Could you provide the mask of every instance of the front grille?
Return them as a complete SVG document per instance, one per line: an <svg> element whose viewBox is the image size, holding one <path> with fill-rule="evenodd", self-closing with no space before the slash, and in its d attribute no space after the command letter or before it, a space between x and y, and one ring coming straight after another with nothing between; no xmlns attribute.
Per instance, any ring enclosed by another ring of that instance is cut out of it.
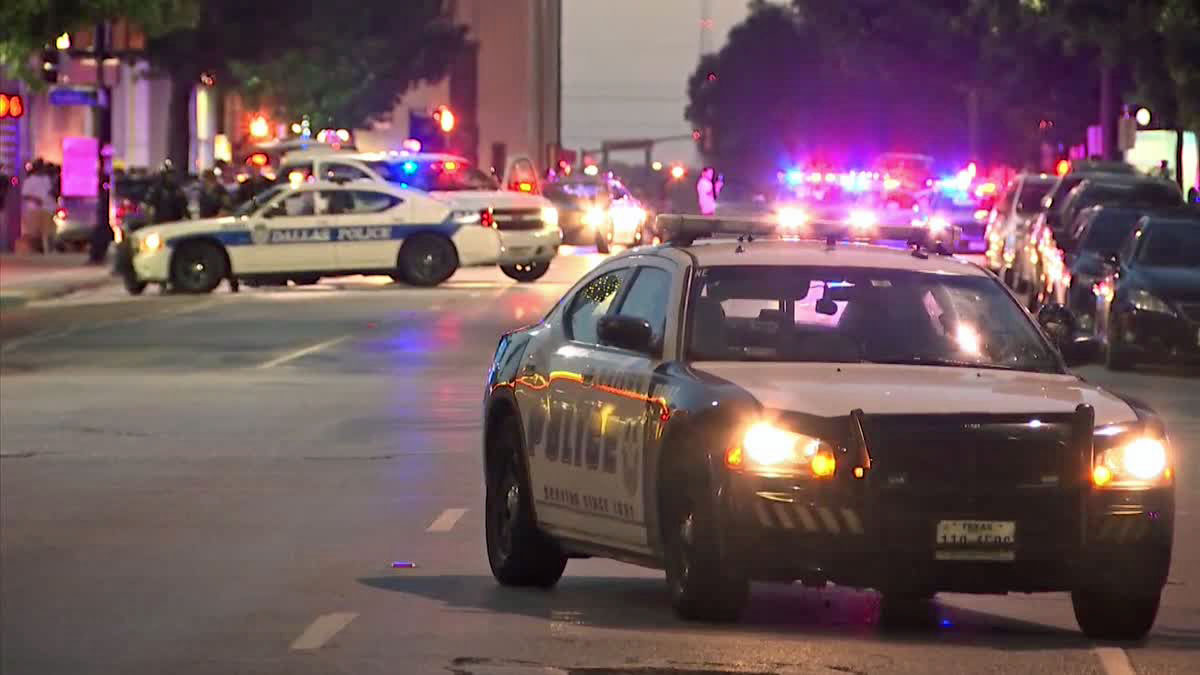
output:
<svg viewBox="0 0 1200 675"><path fill-rule="evenodd" d="M1071 415L1043 416L1039 418L989 415L923 415L919 416L868 416L864 430L872 458L872 472L883 488L927 495L952 495L975 496L1014 494L1029 490L1053 490L1077 483L1081 474L1082 454L1072 443Z"/></svg>
<svg viewBox="0 0 1200 675"><path fill-rule="evenodd" d="M540 230L543 226L541 209L493 209L493 216L497 229L504 231L527 230Z"/></svg>
<svg viewBox="0 0 1200 675"><path fill-rule="evenodd" d="M1193 322L1200 322L1200 303L1180 303L1179 307L1184 317Z"/></svg>

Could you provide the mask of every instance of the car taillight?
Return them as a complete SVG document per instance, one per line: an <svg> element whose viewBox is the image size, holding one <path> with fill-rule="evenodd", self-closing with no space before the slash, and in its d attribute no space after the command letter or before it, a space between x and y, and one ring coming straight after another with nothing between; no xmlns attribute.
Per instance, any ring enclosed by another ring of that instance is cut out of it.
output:
<svg viewBox="0 0 1200 675"><path fill-rule="evenodd" d="M488 227L495 229L497 226L494 216L493 210L490 207L481 211L480 215L481 217L481 226Z"/></svg>

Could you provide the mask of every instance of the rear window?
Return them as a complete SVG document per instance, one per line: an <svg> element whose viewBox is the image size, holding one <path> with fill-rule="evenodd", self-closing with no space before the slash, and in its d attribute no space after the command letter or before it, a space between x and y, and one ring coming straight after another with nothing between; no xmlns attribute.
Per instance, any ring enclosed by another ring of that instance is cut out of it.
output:
<svg viewBox="0 0 1200 675"><path fill-rule="evenodd" d="M1035 213L1042 208L1042 202L1053 186L1052 182L1026 181L1022 184L1017 203L1017 212L1024 214L1028 214Z"/></svg>
<svg viewBox="0 0 1200 675"><path fill-rule="evenodd" d="M1166 267L1200 268L1200 219L1191 221L1183 221L1151 222L1143 231L1147 239L1140 249L1139 262L1147 266Z"/></svg>
<svg viewBox="0 0 1200 675"><path fill-rule="evenodd" d="M1116 251L1134 228L1140 216L1137 211L1115 211L1105 210L1097 214L1088 227L1081 244L1083 250L1099 251L1105 253Z"/></svg>

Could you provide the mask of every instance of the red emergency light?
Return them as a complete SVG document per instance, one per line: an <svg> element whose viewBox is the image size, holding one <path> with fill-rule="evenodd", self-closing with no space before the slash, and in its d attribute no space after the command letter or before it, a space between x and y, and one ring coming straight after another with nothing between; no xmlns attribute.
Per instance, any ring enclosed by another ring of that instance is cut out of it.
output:
<svg viewBox="0 0 1200 675"><path fill-rule="evenodd" d="M269 160L268 156L264 153L258 152L260 153L254 153L247 158L247 163L257 167L261 167L266 166Z"/></svg>
<svg viewBox="0 0 1200 675"><path fill-rule="evenodd" d="M1065 159L1057 161L1055 169L1056 175L1061 176L1066 175L1070 171L1071 165L1070 161Z"/></svg>

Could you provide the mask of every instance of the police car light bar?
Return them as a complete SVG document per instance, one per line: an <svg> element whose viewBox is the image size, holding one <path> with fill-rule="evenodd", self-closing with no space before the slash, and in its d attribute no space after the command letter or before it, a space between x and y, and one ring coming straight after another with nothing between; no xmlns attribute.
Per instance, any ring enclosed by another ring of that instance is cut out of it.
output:
<svg viewBox="0 0 1200 675"><path fill-rule="evenodd" d="M954 251L961 235L961 228L954 226L939 232L931 232L928 228L914 225L874 225L859 227L846 222L829 220L813 220L797 228L781 228L775 218L730 217L681 214L660 214L656 220L658 230L663 233L663 241L678 246L687 246L702 238L717 238L721 235L741 237L786 237L792 239L864 242L902 241L909 245L931 247L941 244L948 251Z"/></svg>

